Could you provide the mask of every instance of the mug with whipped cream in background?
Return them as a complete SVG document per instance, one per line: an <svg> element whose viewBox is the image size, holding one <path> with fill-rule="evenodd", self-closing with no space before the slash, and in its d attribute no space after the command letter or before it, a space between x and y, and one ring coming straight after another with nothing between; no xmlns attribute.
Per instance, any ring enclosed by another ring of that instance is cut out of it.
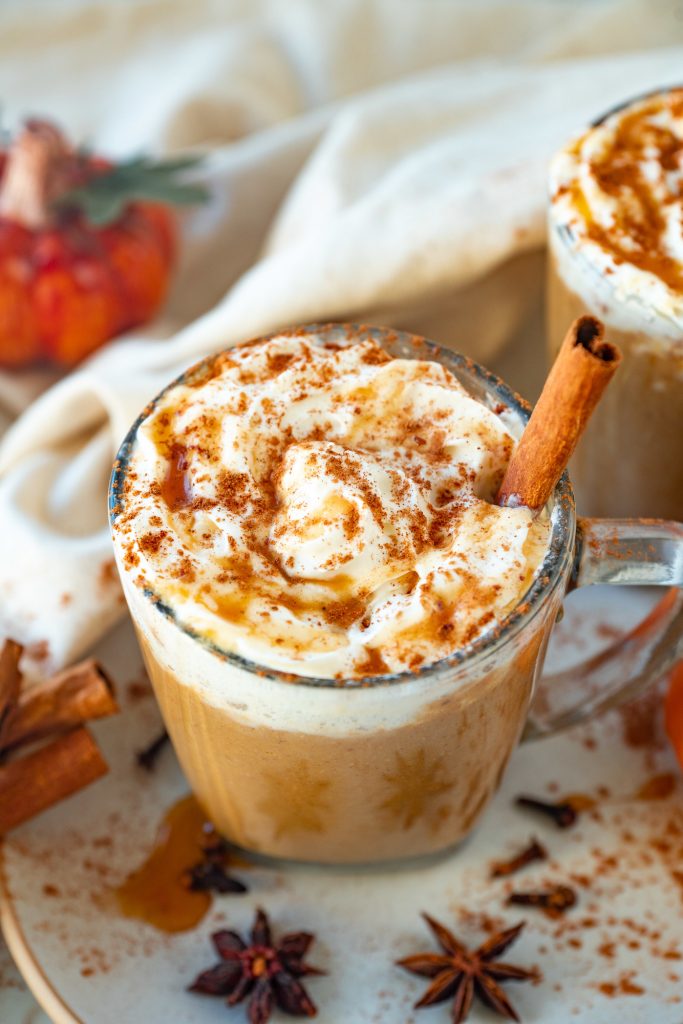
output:
<svg viewBox="0 0 683 1024"><path fill-rule="evenodd" d="M624 359L619 372L592 419L570 466L580 512L592 515L662 516L683 520L683 87L642 97L604 116L554 156L550 171L548 337L552 358L559 348L568 322L586 311L604 320L611 338L620 348Z"/></svg>
<svg viewBox="0 0 683 1024"><path fill-rule="evenodd" d="M529 409L501 380L469 360L414 336L377 328L327 324L286 331L209 358L172 383L145 411L122 444L111 481L110 514L118 566L150 676L178 757L197 798L220 832L239 846L265 855L326 863L384 861L451 848L470 831L493 795L525 725L546 733L618 698L631 682L620 672L585 704L570 692L559 718L528 711L550 633L569 582L671 583L682 562L683 532L678 524L577 522L566 475L541 515L493 501ZM683 613L678 602L656 629L668 631L666 654L654 637L637 668L641 684L676 655Z"/></svg>

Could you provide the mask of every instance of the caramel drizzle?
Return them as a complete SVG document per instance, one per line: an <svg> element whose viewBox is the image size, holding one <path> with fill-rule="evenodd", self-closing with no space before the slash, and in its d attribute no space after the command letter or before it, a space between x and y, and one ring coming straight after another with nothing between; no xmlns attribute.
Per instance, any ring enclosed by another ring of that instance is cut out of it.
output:
<svg viewBox="0 0 683 1024"><path fill-rule="evenodd" d="M329 640L334 650L343 634L357 621L364 628L371 593L342 571L327 581L291 575L269 548L270 525L278 506L276 465L282 462L283 452L294 439L290 431L283 431L280 439L265 446L264 461L252 479L247 473L221 472L214 496L197 496L193 480L201 481L194 464L215 463L219 457L219 424L213 413L202 414L198 425L180 427L179 420L188 406L183 396L178 403L157 413L152 424L152 438L167 467L157 489L160 498L189 533L194 532L193 514L219 505L237 514L249 503L252 509L244 524L248 536L249 552L215 558L215 578L195 591L195 598L222 619L251 632L262 632L266 627L269 609L286 608L298 622L297 637L272 635L273 643L308 645L310 630L319 631L321 621L329 627ZM453 649L457 628L457 604L441 600L435 593L423 599L424 620L397 634L396 643L415 646L410 667L420 667L426 656L425 645L435 644L440 652ZM447 486L432 510L430 521L418 508L408 525L416 553L446 545L464 508L457 491L463 484L464 467L455 465L452 494ZM390 418L392 442L413 445L427 464L448 465L444 430L428 417L416 422L400 405L401 379L393 381ZM333 453L326 457L326 471L341 482L355 485L379 527L385 526L383 504L362 476ZM414 553L389 530L387 554L399 576L394 582L410 593L419 579L416 572L406 570L405 560ZM352 675L360 677L386 673L389 667L377 650L366 647ZM464 638L464 642L496 617L488 605L496 599L498 588L481 589L482 606L487 609ZM365 395L358 388L344 399L354 405L356 430L366 404L371 411L372 388ZM279 373L290 366L291 354L273 355L265 376ZM192 582L192 566L170 573L178 582L177 595L188 596L183 581ZM379 346L369 346L363 361L379 365L391 359ZM357 515L344 517L344 533L352 537L358 528ZM162 547L162 532L143 538L152 553ZM333 372L330 364L320 367L321 384ZM379 420L373 425L378 436L383 436L385 426ZM414 469L417 486L426 486L418 471ZM243 406L229 411L246 414L246 395ZM317 438L317 426L305 440ZM264 403L262 414L273 415ZM446 383L450 374L442 370Z"/></svg>
<svg viewBox="0 0 683 1024"><path fill-rule="evenodd" d="M187 447L178 443L173 443L168 456L168 467L167 472L160 485L160 494L170 511L178 511L191 505L193 498L191 484L188 474L189 462Z"/></svg>
<svg viewBox="0 0 683 1024"><path fill-rule="evenodd" d="M648 151L655 149L663 172L673 172L681 168L683 161L683 141L666 128L647 119L663 109L663 101L660 96L620 117L616 127L614 141L603 157L591 161L590 170L602 191L618 201L619 219L615 227L603 228L592 219L585 196L576 185L572 190L574 205L585 212L588 237L611 255L616 264L627 263L656 276L674 291L683 293L683 266L666 252L664 234L666 223L662 207L681 201L681 195L672 192L663 202L655 196L640 166ZM683 110L683 89L673 91L663 100L673 117L680 117Z"/></svg>

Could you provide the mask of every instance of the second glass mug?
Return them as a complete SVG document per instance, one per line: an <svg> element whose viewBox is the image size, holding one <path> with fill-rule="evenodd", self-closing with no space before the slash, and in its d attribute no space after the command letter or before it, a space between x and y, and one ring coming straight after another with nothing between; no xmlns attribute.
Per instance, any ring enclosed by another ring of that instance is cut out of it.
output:
<svg viewBox="0 0 683 1024"><path fill-rule="evenodd" d="M590 583L683 585L683 526L674 522L577 520L569 479L563 475L549 504L552 524L548 551L528 593L498 627L463 650L418 671L347 681L287 675L251 662L190 631L169 607L135 584L116 544L116 519L125 511L124 481L141 416L122 443L110 487L110 518L123 586L155 693L183 770L201 806L225 838L250 851L274 857L322 863L368 863L426 855L452 847L469 833L499 786L507 764L526 727L525 736L549 734L631 695L666 670L683 648L683 602L677 590L626 640L590 663L545 683L543 707L532 702L552 628L568 589ZM530 408L500 379L471 360L415 336L380 328L330 324L310 327L310 332L336 344L371 337L395 357L430 359L443 363L472 394L492 408L504 406L521 434ZM199 378L217 356L211 356L169 386ZM623 650L628 652L629 677L624 672Z"/></svg>
<svg viewBox="0 0 683 1024"><path fill-rule="evenodd" d="M617 291L612 277L577 243L572 227L554 219L551 195L548 222L547 334L550 358L556 357L568 325L578 316L591 313L604 320L611 340L618 345L624 357L618 375L605 393L572 460L571 470L580 509L591 515L654 515L683 519L683 321L658 309L652 296L641 296L635 289ZM593 121L591 129L597 128L610 117L656 93L632 98Z"/></svg>

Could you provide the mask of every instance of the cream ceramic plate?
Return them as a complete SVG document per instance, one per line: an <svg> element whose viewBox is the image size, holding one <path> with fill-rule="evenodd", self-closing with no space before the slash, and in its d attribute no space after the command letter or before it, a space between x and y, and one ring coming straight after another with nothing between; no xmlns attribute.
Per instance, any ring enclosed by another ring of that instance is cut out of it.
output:
<svg viewBox="0 0 683 1024"><path fill-rule="evenodd" d="M11 958L7 948L0 935L0 1020L5 1024L49 1024L49 1019L40 1008L28 990Z"/></svg>
<svg viewBox="0 0 683 1024"><path fill-rule="evenodd" d="M169 936L117 914L106 892L144 859L162 814L187 789L170 750L164 753L154 775L146 776L134 765L133 752L157 733L159 719L152 698L130 697L128 684L141 676L139 657L129 625L110 636L96 652L118 682L125 712L95 729L113 770L106 779L19 830L5 844L2 865L2 923L8 945L36 999L57 1024L204 1024L245 1020L243 1006L228 1011L221 1000L192 996L184 990L197 972L216 961L208 937L218 927L248 928L256 905L266 907L277 930L311 929L319 935L309 959L330 973L308 985L323 1024L437 1024L450 1019L446 1005L416 1014L411 1007L424 985L391 964L399 956L435 947L418 914L423 908L450 925L467 943L481 941L487 915L511 924L526 916L528 927L507 958L514 963L540 966L545 979L538 985L508 985L508 991L523 1020L548 1024L639 1024L682 1024L683 926L681 915L683 855L683 787L655 800L678 771L651 713L660 703L646 700L638 715L616 713L563 737L524 746L514 756L504 785L474 836L457 853L415 868L351 871L255 867L234 872L249 883L248 895L217 897L209 914L193 932ZM585 653L588 633L598 644L639 617L647 598L640 595L596 588L573 596L552 653L557 668ZM506 883L488 881L489 862L517 851L534 834L550 849L551 862L531 867L514 881L520 889L569 880L579 893L579 904L560 920L504 906ZM566 833L513 807L512 798L521 791L543 796L576 792L601 797L597 810L584 814L576 827ZM1 1024L24 1024L15 990L0 987ZM471 1022L493 1021L489 1011L476 1007ZM645 784L648 800L635 796ZM580 652L575 637L585 637Z"/></svg>

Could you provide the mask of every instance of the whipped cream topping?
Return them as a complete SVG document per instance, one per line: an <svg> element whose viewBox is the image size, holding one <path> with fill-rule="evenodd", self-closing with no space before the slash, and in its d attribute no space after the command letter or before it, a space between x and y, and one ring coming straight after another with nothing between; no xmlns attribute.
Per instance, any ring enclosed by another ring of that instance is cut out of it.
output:
<svg viewBox="0 0 683 1024"><path fill-rule="evenodd" d="M523 508L507 509L491 504L515 442L503 418L468 394L446 367L431 361L392 358L371 339L334 345L315 335L294 332L223 353L206 371L167 390L138 429L114 526L116 550L127 578L171 607L180 623L221 647L265 666L303 675L345 679L420 668L466 646L495 625L518 603L529 586L547 548L549 524Z"/></svg>
<svg viewBox="0 0 683 1024"><path fill-rule="evenodd" d="M683 328L683 89L675 89L645 98L617 111L582 134L554 157L550 171L551 199L550 226L561 231L562 239L550 237L554 252L568 285L586 301L598 298L603 316L620 329L642 329L643 321L662 320L656 327L667 338L680 341ZM567 248L586 257L583 270L563 251Z"/></svg>

